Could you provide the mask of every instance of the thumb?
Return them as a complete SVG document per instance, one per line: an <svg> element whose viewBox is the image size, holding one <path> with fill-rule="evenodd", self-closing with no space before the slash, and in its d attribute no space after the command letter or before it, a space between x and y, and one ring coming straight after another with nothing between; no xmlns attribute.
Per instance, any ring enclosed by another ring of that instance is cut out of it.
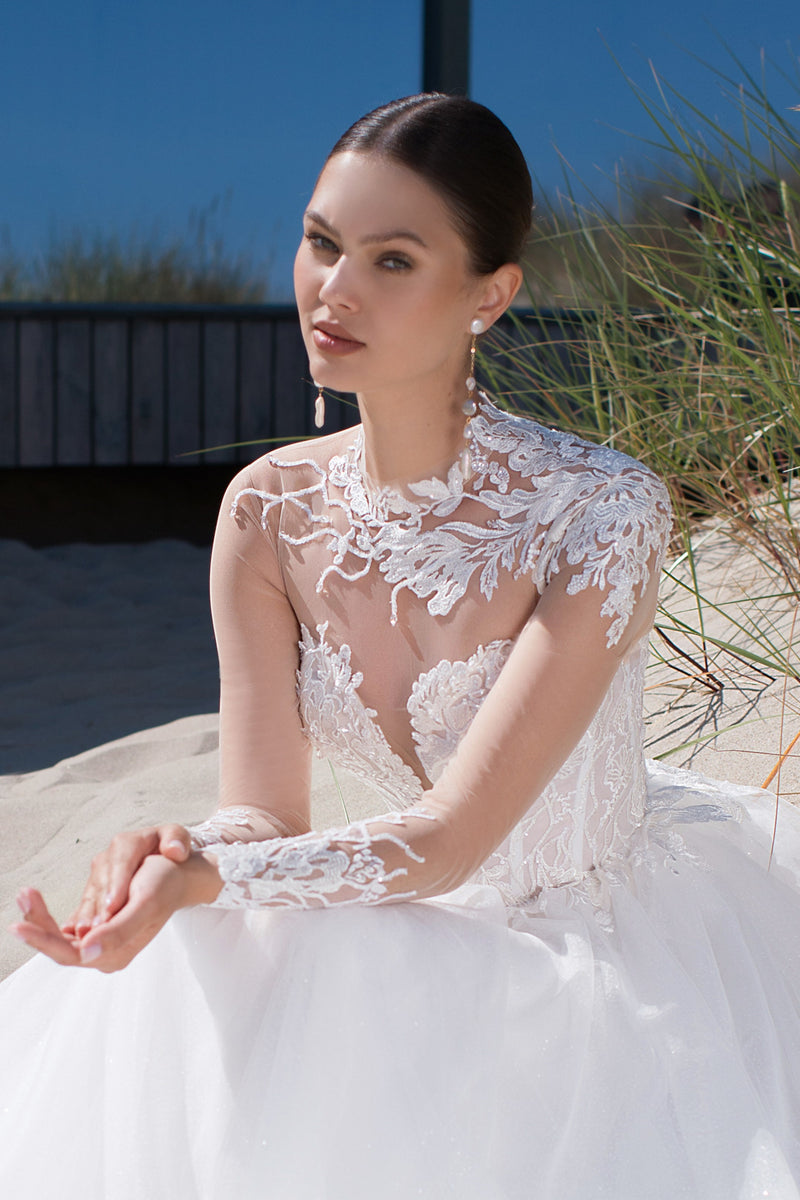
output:
<svg viewBox="0 0 800 1200"><path fill-rule="evenodd" d="M159 854L175 862L183 862L188 858L191 852L191 844L190 835L187 829L179 825L171 824L162 826L159 830Z"/></svg>

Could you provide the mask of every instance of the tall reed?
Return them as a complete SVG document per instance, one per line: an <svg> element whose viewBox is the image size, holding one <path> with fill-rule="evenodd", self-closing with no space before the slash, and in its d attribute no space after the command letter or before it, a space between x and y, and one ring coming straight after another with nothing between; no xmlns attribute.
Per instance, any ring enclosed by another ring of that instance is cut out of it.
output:
<svg viewBox="0 0 800 1200"><path fill-rule="evenodd" d="M668 483L676 515L673 563L682 565L683 602L661 610L660 629L673 640L689 639L698 677L710 671L709 651L725 652L758 669L798 677L785 622L774 613L791 611L800 599L800 260L799 119L774 107L765 81L755 78L734 58L729 74L717 74L737 119L734 128L720 124L659 80L654 97L638 92L652 120L650 147L660 165L653 179L619 177L617 205L579 204L571 193L545 210L531 246L527 293L534 307L562 308L560 332L543 345L536 325L521 324L483 358L492 386L508 404L542 421L623 450L651 466ZM703 540L722 531L758 563L760 596L749 610L703 593L697 559Z"/></svg>
<svg viewBox="0 0 800 1200"><path fill-rule="evenodd" d="M62 234L54 234L41 253L25 257L15 250L7 233L0 244L0 300L181 303L257 303L266 301L270 296L269 265L256 263L248 254L231 252L215 226L221 202L215 199L207 208L191 213L186 232L164 237L157 228L145 233L134 231L125 236L115 232L86 232L77 228Z"/></svg>

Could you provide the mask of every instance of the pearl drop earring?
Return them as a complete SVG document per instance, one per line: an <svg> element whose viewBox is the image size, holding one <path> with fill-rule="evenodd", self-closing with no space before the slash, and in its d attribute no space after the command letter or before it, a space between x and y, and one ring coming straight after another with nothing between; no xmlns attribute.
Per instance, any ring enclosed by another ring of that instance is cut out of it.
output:
<svg viewBox="0 0 800 1200"><path fill-rule="evenodd" d="M484 332L485 326L481 319L477 318L472 321L470 326L471 338L469 372L466 380L467 396L462 406L462 410L467 418L464 435L466 443L461 455L460 461L461 471L465 481L472 476L472 458L470 450L471 430L471 422L477 411L475 396L477 386L475 376L476 337Z"/></svg>
<svg viewBox="0 0 800 1200"><path fill-rule="evenodd" d="M325 402L322 385L314 381L314 385L317 389L318 393L315 400L314 409L314 423L316 428L320 429L324 426L325 418Z"/></svg>

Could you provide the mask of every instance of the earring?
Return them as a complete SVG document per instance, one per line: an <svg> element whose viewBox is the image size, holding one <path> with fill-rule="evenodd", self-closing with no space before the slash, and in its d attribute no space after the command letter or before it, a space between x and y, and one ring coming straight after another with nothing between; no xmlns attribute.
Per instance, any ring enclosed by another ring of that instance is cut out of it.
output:
<svg viewBox="0 0 800 1200"><path fill-rule="evenodd" d="M460 461L461 471L465 481L471 477L473 468L470 446L472 436L471 429L471 422L477 411L475 396L477 386L475 376L476 337L484 332L485 326L481 319L477 318L471 322L470 328L471 336L469 371L466 381L467 395L462 406L462 410L467 419L464 434L466 444L462 452Z"/></svg>
<svg viewBox="0 0 800 1200"><path fill-rule="evenodd" d="M322 385L314 381L314 385L318 391L314 405L314 423L316 428L320 429L324 426L325 418L325 400Z"/></svg>

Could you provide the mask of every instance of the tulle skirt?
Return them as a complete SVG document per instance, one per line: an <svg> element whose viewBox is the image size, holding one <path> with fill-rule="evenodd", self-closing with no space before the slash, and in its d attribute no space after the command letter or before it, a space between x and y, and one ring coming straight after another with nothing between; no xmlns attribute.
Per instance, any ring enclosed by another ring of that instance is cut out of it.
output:
<svg viewBox="0 0 800 1200"><path fill-rule="evenodd" d="M431 1200L747 1200L800 1198L800 820L793 810L781 810L777 843L782 852L768 866L774 813L767 798L677 772L651 772L651 811L628 859L510 909L493 889L468 885L440 900L320 911L182 911L126 970L110 977L34 959L0 987L0 1195L9 1200Z"/></svg>

